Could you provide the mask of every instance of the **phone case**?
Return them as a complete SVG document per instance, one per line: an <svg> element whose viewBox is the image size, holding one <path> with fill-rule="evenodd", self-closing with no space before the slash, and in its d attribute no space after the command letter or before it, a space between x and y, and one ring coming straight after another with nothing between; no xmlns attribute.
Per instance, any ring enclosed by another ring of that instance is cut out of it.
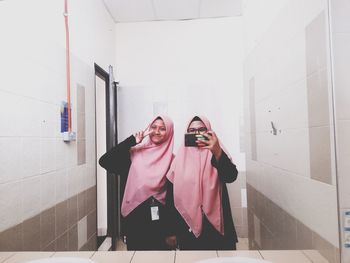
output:
<svg viewBox="0 0 350 263"><path fill-rule="evenodd" d="M185 134L185 146L188 147L197 147L196 141L199 140L209 140L206 137L199 134Z"/></svg>

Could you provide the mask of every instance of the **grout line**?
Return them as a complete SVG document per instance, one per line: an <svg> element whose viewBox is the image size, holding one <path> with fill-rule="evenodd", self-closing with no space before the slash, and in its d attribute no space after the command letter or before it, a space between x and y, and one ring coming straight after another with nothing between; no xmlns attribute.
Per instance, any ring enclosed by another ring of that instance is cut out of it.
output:
<svg viewBox="0 0 350 263"><path fill-rule="evenodd" d="M316 263L302 250L299 250L303 253L301 254L304 254L305 257L310 260L310 262Z"/></svg>
<svg viewBox="0 0 350 263"><path fill-rule="evenodd" d="M16 254L14 251L13 253L8 256L9 257L4 258L4 260L0 262L5 262L6 261L12 257Z"/></svg>
<svg viewBox="0 0 350 263"><path fill-rule="evenodd" d="M97 251L95 251L97 250L93 251L92 255L89 257L90 259L93 258L93 257Z"/></svg>
<svg viewBox="0 0 350 263"><path fill-rule="evenodd" d="M131 263L136 253L136 252L135 250L131 258L129 263Z"/></svg>
<svg viewBox="0 0 350 263"><path fill-rule="evenodd" d="M156 10L155 4L153 0L151 0L152 9L154 18L155 21L159 21L160 19L158 17Z"/></svg>
<svg viewBox="0 0 350 263"><path fill-rule="evenodd" d="M265 259L259 249L258 252L263 260L264 259Z"/></svg>

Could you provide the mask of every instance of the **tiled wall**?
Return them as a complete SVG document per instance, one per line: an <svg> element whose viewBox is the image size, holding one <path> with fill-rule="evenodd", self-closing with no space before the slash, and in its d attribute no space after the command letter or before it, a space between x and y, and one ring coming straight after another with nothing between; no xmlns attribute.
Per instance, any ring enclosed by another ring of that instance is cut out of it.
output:
<svg viewBox="0 0 350 263"><path fill-rule="evenodd" d="M78 140L67 143L63 141L60 131L60 109L61 101L67 100L64 22L62 0L37 0L27 1L0 1L0 29L2 36L0 52L0 69L2 73L0 81L0 250L16 249L31 250L61 250L94 248L96 227L96 176L94 86L94 61L104 68L113 63L114 49L114 23L101 1L84 1L84 9L80 1L69 1L71 48L71 82L72 130L76 132ZM100 38L96 38L96 33L100 33ZM89 30L83 30L89 24Z"/></svg>
<svg viewBox="0 0 350 263"><path fill-rule="evenodd" d="M77 122L78 120L77 127L77 165L81 165L86 163L86 133L85 129L86 125L85 121L86 117L85 112L85 87L81 85L77 84Z"/></svg>
<svg viewBox="0 0 350 263"><path fill-rule="evenodd" d="M332 112L332 95L328 17L328 2L324 0L302 1L289 0L281 9L270 25L257 41L256 45L247 56L245 63L245 109L247 164L249 242L252 248L257 247L264 249L287 249L316 248L332 262L340 260L336 256L339 246L334 140Z"/></svg>
<svg viewBox="0 0 350 263"><path fill-rule="evenodd" d="M331 263L339 262L339 249L334 246L311 229L305 225L296 218L277 205L267 197L253 187L247 184L248 210L249 248L253 250L263 249L266 250L294 250L298 249L303 250L317 250Z"/></svg>
<svg viewBox="0 0 350 263"><path fill-rule="evenodd" d="M229 193L230 202L231 210L234 222L235 227L238 237L243 238L248 238L248 225L247 216L246 193L246 177L245 172L241 171L240 170L236 181L231 184L227 184L228 193Z"/></svg>
<svg viewBox="0 0 350 263"><path fill-rule="evenodd" d="M21 223L6 230L0 233L0 251L43 251L92 250L96 250L96 188L92 187L64 201L59 203L35 216L25 220Z"/></svg>
<svg viewBox="0 0 350 263"><path fill-rule="evenodd" d="M330 12L332 27L332 35L334 82L335 114L337 151L337 165L338 181L339 201L340 211L339 215L341 224L341 233L340 233L342 241L341 247L342 253L342 262L350 262L350 248L345 247L344 217L344 213L350 210L350 151L350 113L349 109L350 101L350 74L349 76L350 60L350 2L346 0L330 0Z"/></svg>

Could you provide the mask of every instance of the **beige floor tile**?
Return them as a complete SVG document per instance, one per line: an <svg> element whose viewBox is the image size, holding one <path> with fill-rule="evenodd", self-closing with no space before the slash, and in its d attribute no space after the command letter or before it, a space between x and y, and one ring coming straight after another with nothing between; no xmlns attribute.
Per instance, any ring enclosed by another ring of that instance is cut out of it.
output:
<svg viewBox="0 0 350 263"><path fill-rule="evenodd" d="M92 256L91 260L92 260L97 263L111 263L115 262L122 263L130 263L133 256L135 252L133 251L98 251Z"/></svg>
<svg viewBox="0 0 350 263"><path fill-rule="evenodd" d="M297 250L282 250L278 251L270 250L260 250L260 252L263 258L274 263L312 263L312 261L307 258L301 251Z"/></svg>
<svg viewBox="0 0 350 263"><path fill-rule="evenodd" d="M245 257L258 259L262 259L262 257L259 252L260 251L241 251L237 250L235 251L218 251L219 258L220 257Z"/></svg>
<svg viewBox="0 0 350 263"><path fill-rule="evenodd" d="M57 252L52 256L55 257L77 257L86 258L90 258L94 255L95 251L84 251L78 252L80 251L73 252L73 251L71 252Z"/></svg>
<svg viewBox="0 0 350 263"><path fill-rule="evenodd" d="M193 263L196 261L202 260L204 259L213 258L217 257L217 252L215 251L176 251L175 259L175 263Z"/></svg>
<svg viewBox="0 0 350 263"><path fill-rule="evenodd" d="M323 263L329 263L329 261L322 256L317 250L302 250L302 251L312 262Z"/></svg>
<svg viewBox="0 0 350 263"><path fill-rule="evenodd" d="M131 263L143 263L147 262L156 263L173 263L174 261L175 255L175 251L137 251L132 259Z"/></svg>
<svg viewBox="0 0 350 263"><path fill-rule="evenodd" d="M19 263L27 261L39 259L44 258L48 258L52 256L55 252L17 252L17 253L6 260L5 259L4 263Z"/></svg>
<svg viewBox="0 0 350 263"><path fill-rule="evenodd" d="M125 243L123 241L119 240L117 240L116 245L116 250L119 251L127 251L127 247Z"/></svg>
<svg viewBox="0 0 350 263"><path fill-rule="evenodd" d="M239 242L237 244L237 250L249 250L249 247L248 238L238 238Z"/></svg>
<svg viewBox="0 0 350 263"><path fill-rule="evenodd" d="M6 260L11 257L11 256L15 254L15 252L0 252L0 263L4 262Z"/></svg>

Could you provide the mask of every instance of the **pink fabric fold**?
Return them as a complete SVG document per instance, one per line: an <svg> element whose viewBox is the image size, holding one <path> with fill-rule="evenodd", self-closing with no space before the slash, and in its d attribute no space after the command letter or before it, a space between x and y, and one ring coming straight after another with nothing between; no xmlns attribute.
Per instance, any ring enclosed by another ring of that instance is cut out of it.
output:
<svg viewBox="0 0 350 263"><path fill-rule="evenodd" d="M179 149L177 154L173 161L168 173L167 178L173 183L174 199L174 205L185 221L195 236L199 237L202 231L202 217L204 213L208 220L219 233L224 234L222 203L222 184L218 177L217 169L211 165L212 154L210 150L193 147L185 147L183 144ZM211 130L210 122L203 116L198 116L209 130ZM193 119L193 117L187 126L186 132Z"/></svg>
<svg viewBox="0 0 350 263"><path fill-rule="evenodd" d="M162 119L166 127L165 141L160 145L155 144L147 137L145 142L130 149L131 160L131 164L125 189L121 210L121 214L125 217L138 206L150 197L152 196L164 205L166 192L165 184L166 180L166 174L169 169L173 156L173 145L174 141L173 134L173 123L171 119L166 116L158 116L153 120L149 126L159 117Z"/></svg>

